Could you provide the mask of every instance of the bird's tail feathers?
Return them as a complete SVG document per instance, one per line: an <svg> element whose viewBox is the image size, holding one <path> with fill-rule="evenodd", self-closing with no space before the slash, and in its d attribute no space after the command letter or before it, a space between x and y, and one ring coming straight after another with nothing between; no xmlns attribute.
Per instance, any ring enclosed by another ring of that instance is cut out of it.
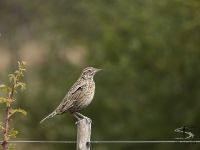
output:
<svg viewBox="0 0 200 150"><path fill-rule="evenodd" d="M54 111L46 117L40 121L40 124L46 120L46 119L54 117L56 115L57 115L56 111Z"/></svg>

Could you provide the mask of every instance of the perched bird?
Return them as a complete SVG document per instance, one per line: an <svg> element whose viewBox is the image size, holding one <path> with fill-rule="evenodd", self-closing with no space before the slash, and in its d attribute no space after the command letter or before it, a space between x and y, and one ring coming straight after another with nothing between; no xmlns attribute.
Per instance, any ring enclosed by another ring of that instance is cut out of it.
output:
<svg viewBox="0 0 200 150"><path fill-rule="evenodd" d="M86 67L82 72L82 73L78 79L71 88L65 96L62 101L56 109L46 117L40 121L40 123L49 118L51 118L57 115L58 115L62 114L66 112L70 112L75 118L79 120L82 118L90 119L79 113L79 111L88 106L91 102L94 96L95 90L95 83L93 79L94 75L99 71L102 69L99 69L91 67Z"/></svg>

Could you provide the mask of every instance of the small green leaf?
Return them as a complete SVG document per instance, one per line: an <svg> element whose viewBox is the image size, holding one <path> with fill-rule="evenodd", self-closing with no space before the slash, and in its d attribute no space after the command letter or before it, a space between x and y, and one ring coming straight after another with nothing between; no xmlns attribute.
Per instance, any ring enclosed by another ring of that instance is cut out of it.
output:
<svg viewBox="0 0 200 150"><path fill-rule="evenodd" d="M16 75L20 75L20 71L18 70L16 70L15 73Z"/></svg>
<svg viewBox="0 0 200 150"><path fill-rule="evenodd" d="M0 103L4 103L8 104L14 101L8 98L0 97Z"/></svg>
<svg viewBox="0 0 200 150"><path fill-rule="evenodd" d="M14 115L16 113L21 113L26 116L27 114L28 113L24 110L19 108L20 109L12 109L11 112L10 116Z"/></svg>
<svg viewBox="0 0 200 150"><path fill-rule="evenodd" d="M15 85L16 81L16 78L14 74L9 74L8 76L10 83L14 83Z"/></svg>
<svg viewBox="0 0 200 150"><path fill-rule="evenodd" d="M26 66L26 62L25 61L21 61L21 64L24 66Z"/></svg>
<svg viewBox="0 0 200 150"><path fill-rule="evenodd" d="M4 127L2 122L0 122L0 127L3 131L4 129Z"/></svg>
<svg viewBox="0 0 200 150"><path fill-rule="evenodd" d="M13 128L9 131L8 136L10 138L16 138L16 136L18 133L18 131Z"/></svg>
<svg viewBox="0 0 200 150"><path fill-rule="evenodd" d="M16 87L15 85L16 89L18 86L22 91L26 89L26 84L22 82L17 82Z"/></svg>
<svg viewBox="0 0 200 150"><path fill-rule="evenodd" d="M26 62L25 61L19 62L18 60L18 66L20 71L25 71L26 69L25 70Z"/></svg>
<svg viewBox="0 0 200 150"><path fill-rule="evenodd" d="M3 84L1 84L0 87L0 91L6 93L9 91L9 87Z"/></svg>

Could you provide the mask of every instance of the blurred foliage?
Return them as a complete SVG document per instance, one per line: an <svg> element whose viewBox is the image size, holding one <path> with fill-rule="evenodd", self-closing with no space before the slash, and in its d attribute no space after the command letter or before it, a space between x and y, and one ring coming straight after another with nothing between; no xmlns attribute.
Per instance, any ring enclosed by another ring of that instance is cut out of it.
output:
<svg viewBox="0 0 200 150"><path fill-rule="evenodd" d="M200 47L199 43L200 35L200 1L196 0L162 0L158 1L146 0L100 0L81 0L75 1L71 0L47 1L49 2L39 0L31 1L22 0L18 1L6 0L0 0L0 28L2 35L0 39L1 44L9 48L11 54L14 60L18 59L21 46L27 42L32 40L45 45L48 52L42 59L42 62L35 68L29 68L27 74L27 79L29 87L26 94L21 96L22 101L18 102L18 106L25 108L30 112L30 116L23 120L20 120L16 125L24 128L20 139L31 140L76 140L76 129L71 116L66 114L52 119L46 123L39 126L39 120L53 110L60 102L65 94L78 77L82 69L86 66L94 66L104 69L95 78L97 88L95 97L93 102L83 113L93 120L93 125L92 140L172 140L180 135L174 133L174 129L184 125L193 125L198 127L194 129L195 139L200 139L198 125L200 122L199 114L200 100L200 66ZM196 150L199 145L177 145L171 144L137 145L129 144L103 145L92 145L92 149L99 149L103 150L112 149L178 149L176 148ZM63 57L62 51L69 51L63 47L77 46L83 46L87 52L85 61L77 66L72 64ZM75 145L35 145L18 145L17 148L42 149L74 149Z"/></svg>

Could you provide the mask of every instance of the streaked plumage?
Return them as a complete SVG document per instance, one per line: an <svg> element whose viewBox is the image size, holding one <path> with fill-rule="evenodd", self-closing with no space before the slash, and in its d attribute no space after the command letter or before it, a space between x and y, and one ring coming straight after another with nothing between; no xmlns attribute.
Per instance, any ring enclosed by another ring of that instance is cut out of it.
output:
<svg viewBox="0 0 200 150"><path fill-rule="evenodd" d="M64 114L62 113L68 112L72 113L77 119L80 119L80 117L86 117L79 113L78 113L80 110L88 106L91 102L94 96L95 90L95 83L93 79L93 78L96 73L97 72L101 70L102 69L97 69L92 67L88 67L84 69L81 75L77 81L74 84L69 91L65 96L59 106L50 114L42 120L39 122L41 123L48 118L52 118L56 115Z"/></svg>

